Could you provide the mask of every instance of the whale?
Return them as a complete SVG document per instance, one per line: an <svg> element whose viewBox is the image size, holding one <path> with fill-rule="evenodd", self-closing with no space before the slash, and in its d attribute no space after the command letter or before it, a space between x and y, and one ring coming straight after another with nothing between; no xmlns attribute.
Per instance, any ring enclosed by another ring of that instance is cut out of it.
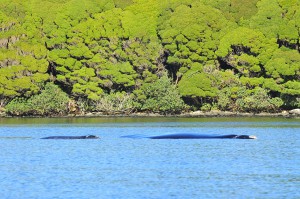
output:
<svg viewBox="0 0 300 199"><path fill-rule="evenodd" d="M218 135L200 134L168 134L166 135L151 136L147 138L154 139L257 139L257 137L253 135L237 135L233 134L225 135Z"/></svg>
<svg viewBox="0 0 300 199"><path fill-rule="evenodd" d="M40 139L100 139L100 137L93 135L87 135L83 136L54 136L44 137Z"/></svg>
<svg viewBox="0 0 300 199"><path fill-rule="evenodd" d="M239 135L233 134L223 135L205 134L190 134L180 133L178 134L168 134L151 136L139 135L133 135L121 136L124 138L132 138L137 139L141 138L158 139L257 139L257 137L253 135Z"/></svg>

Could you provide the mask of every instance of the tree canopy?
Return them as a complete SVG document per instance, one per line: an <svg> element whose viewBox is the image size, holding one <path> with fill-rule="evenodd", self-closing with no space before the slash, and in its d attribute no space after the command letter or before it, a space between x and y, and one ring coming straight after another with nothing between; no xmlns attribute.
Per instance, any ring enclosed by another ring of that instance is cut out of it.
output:
<svg viewBox="0 0 300 199"><path fill-rule="evenodd" d="M21 103L42 95L49 82L59 87L79 109L84 102L90 110L101 109L99 104L110 99L116 103L121 103L117 98L130 100L130 111L149 111L169 113L186 110L188 106L183 106L181 99L193 109L198 109L202 106L225 110L256 111L275 111L281 108L300 108L300 0L124 0L2 0L0 6L0 108L17 101ZM254 100L268 101L262 108L250 103ZM165 103L172 99L173 105ZM167 92L171 97L165 96Z"/></svg>

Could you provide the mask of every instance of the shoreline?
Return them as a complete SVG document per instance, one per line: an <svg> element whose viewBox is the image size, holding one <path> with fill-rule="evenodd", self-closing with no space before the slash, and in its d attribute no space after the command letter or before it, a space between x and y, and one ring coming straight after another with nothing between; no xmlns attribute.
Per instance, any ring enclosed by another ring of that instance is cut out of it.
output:
<svg viewBox="0 0 300 199"><path fill-rule="evenodd" d="M109 114L101 112L91 112L75 114L58 115L42 116L12 116L5 113L0 113L0 118L82 118L101 117L105 118L106 117L142 117L140 118L147 117L166 117L199 118L222 117L272 117L295 118L300 118L300 109L295 109L288 111L284 111L276 113L269 113L265 112L257 113L238 112L222 111L216 111L218 110L206 112L200 111L194 111L178 114L171 114L149 113L145 113L141 112L133 113L125 114L127 113L121 113Z"/></svg>

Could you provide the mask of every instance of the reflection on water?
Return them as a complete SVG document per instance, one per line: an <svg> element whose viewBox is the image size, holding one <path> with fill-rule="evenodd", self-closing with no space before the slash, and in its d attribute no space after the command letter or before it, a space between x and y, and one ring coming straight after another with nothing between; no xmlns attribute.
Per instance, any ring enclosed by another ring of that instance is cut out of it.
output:
<svg viewBox="0 0 300 199"><path fill-rule="evenodd" d="M15 136L8 137L4 136L0 136L0 140L3 139L32 139L32 137L13 137Z"/></svg>
<svg viewBox="0 0 300 199"><path fill-rule="evenodd" d="M300 162L300 119L264 118L49 118L13 118L5 119L1 118L0 123L0 176L1 198L150 198L300 198L300 172L299 168ZM140 139L121 139L122 136L138 134L143 135L157 135L169 133L232 134L248 134L258 136L258 140L235 140L230 139L220 140L162 140ZM63 135L86 135L89 134L100 136L101 140L41 140L40 137Z"/></svg>

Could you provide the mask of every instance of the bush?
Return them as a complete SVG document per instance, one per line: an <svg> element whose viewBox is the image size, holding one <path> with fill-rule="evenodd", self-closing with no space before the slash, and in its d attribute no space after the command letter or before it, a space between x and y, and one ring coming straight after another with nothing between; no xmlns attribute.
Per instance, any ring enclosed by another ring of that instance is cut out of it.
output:
<svg viewBox="0 0 300 199"><path fill-rule="evenodd" d="M228 110L247 112L259 112L266 111L268 112L273 111L277 111L283 104L283 100L277 97L273 98L270 97L265 89L258 87L252 90L247 90L246 87L242 86L243 87L225 88L220 91L217 104L221 111L222 110Z"/></svg>
<svg viewBox="0 0 300 199"><path fill-rule="evenodd" d="M229 87L225 87L227 88L221 90L220 92L219 90L218 97L217 105L220 109L221 110L227 110L231 107L232 107L233 100L231 98L231 89Z"/></svg>
<svg viewBox="0 0 300 199"><path fill-rule="evenodd" d="M279 98L270 98L266 90L259 87L258 87L249 92L248 93L245 89L244 92L240 92L237 101L236 99L236 104L237 108L241 111L254 112L258 112L267 111L267 112L271 111L275 111L280 108L283 104L283 101Z"/></svg>
<svg viewBox="0 0 300 199"><path fill-rule="evenodd" d="M31 103L32 108L37 115L44 115L61 114L66 113L68 110L68 103L70 99L69 98L66 93L65 93L56 85L52 83L47 83L44 89L41 93L41 94L33 96L29 99L30 105Z"/></svg>
<svg viewBox="0 0 300 199"><path fill-rule="evenodd" d="M122 113L128 113L132 112L135 108L135 102L133 101L133 97L129 94L125 92L118 92L116 93L106 94L98 100L94 102L94 105L97 111L99 111L104 112L109 114Z"/></svg>
<svg viewBox="0 0 300 199"><path fill-rule="evenodd" d="M300 108L300 97L298 96L296 96L284 94L280 96L282 97L281 98L284 102L284 103L283 107L287 109L293 109Z"/></svg>
<svg viewBox="0 0 300 199"><path fill-rule="evenodd" d="M204 103L201 107L201 111L207 112L211 110L212 106L208 103Z"/></svg>
<svg viewBox="0 0 300 199"><path fill-rule="evenodd" d="M181 111L186 108L186 106L181 98L181 97L178 90L174 84L173 86L170 80L167 76L168 75L164 75L154 83L148 83L143 85L141 89L142 91L142 95L145 96L138 101L141 105L141 110L144 111L158 112L165 113L177 113Z"/></svg>
<svg viewBox="0 0 300 199"><path fill-rule="evenodd" d="M7 113L11 115L18 115L16 116L25 115L43 115L41 116L47 115L62 114L67 112L68 108L69 97L56 85L52 83L47 83L44 89L40 94L32 96L32 97L28 99L22 98L17 98L8 103L5 108Z"/></svg>
<svg viewBox="0 0 300 199"><path fill-rule="evenodd" d="M23 98L15 98L6 105L5 108L6 113L7 113L11 115L21 116L22 115L27 115L31 113L31 106L28 101L27 99Z"/></svg>
<svg viewBox="0 0 300 199"><path fill-rule="evenodd" d="M78 111L82 113L85 113L87 111L91 111L93 110L93 106L91 105L93 101L89 99L83 98L79 98L74 104L75 106L76 107L72 108L76 110L72 112L74 112Z"/></svg>

